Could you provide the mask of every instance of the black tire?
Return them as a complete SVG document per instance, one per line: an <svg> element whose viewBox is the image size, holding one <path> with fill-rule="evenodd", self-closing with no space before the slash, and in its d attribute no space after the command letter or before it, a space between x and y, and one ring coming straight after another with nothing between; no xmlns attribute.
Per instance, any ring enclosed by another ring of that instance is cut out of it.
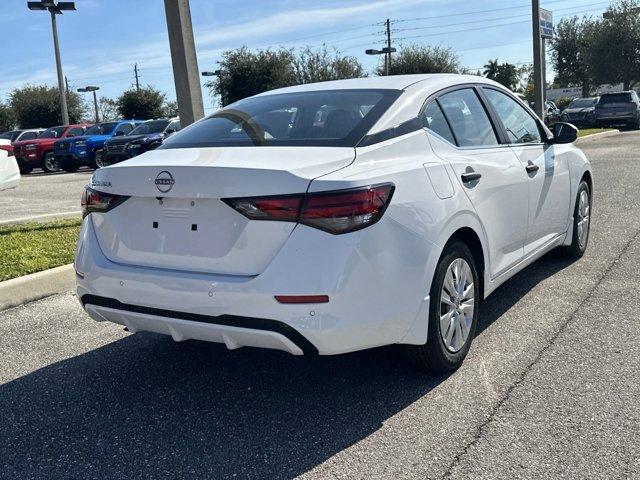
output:
<svg viewBox="0 0 640 480"><path fill-rule="evenodd" d="M31 165L20 162L19 164L19 168L21 175L24 175L29 174L33 171L34 167Z"/></svg>
<svg viewBox="0 0 640 480"><path fill-rule="evenodd" d="M90 162L90 166L95 170L103 167L108 165L108 162L106 161L104 149L98 149L94 154Z"/></svg>
<svg viewBox="0 0 640 480"><path fill-rule="evenodd" d="M77 163L73 162L66 162L62 165L62 169L66 172L69 173L73 173L78 171L79 170L79 166Z"/></svg>
<svg viewBox="0 0 640 480"><path fill-rule="evenodd" d="M588 183L582 179L577 192L573 216L572 235L572 242L570 245L563 247L562 251L569 258L581 258L585 252L588 244L591 220L592 198ZM584 218L579 210L580 210L580 199L583 191L585 192L588 199L588 207L586 229L586 237L581 242L579 231L579 222Z"/></svg>
<svg viewBox="0 0 640 480"><path fill-rule="evenodd" d="M48 152L42 157L41 166L42 170L46 173L51 173L56 172L60 170L60 168L56 160L55 161L55 156L53 152Z"/></svg>
<svg viewBox="0 0 640 480"><path fill-rule="evenodd" d="M420 368L435 373L443 373L452 371L460 367L469 350L471 344L475 335L480 301L480 284L476 264L469 248L463 242L455 240L446 246L441 256L435 273L430 292L429 320L428 325L428 339L424 345L406 345L407 352L410 359ZM448 269L456 259L463 259L468 265L472 274L474 289L473 312L471 325L464 343L460 349L454 352L450 351L444 343L440 325L441 309L441 293Z"/></svg>

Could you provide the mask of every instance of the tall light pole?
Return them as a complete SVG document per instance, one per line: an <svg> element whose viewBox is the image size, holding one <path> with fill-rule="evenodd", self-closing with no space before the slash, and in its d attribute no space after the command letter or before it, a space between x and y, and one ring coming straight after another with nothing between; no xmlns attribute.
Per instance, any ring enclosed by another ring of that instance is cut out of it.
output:
<svg viewBox="0 0 640 480"><path fill-rule="evenodd" d="M60 103L62 118L62 122L65 126L69 124L69 118L65 90L64 76L62 70L60 54L56 21L56 15L61 14L65 11L69 11L76 10L74 2L59 2L55 0L43 0L39 1L30 1L26 4L30 10L44 10L49 11L51 17L55 57L57 70L58 83L60 98Z"/></svg>
<svg viewBox="0 0 640 480"><path fill-rule="evenodd" d="M100 88L96 86L87 86L82 88L78 88L77 91L83 93L92 92L93 94L94 105L95 113L95 121L97 124L100 120L99 119L98 105L96 92Z"/></svg>

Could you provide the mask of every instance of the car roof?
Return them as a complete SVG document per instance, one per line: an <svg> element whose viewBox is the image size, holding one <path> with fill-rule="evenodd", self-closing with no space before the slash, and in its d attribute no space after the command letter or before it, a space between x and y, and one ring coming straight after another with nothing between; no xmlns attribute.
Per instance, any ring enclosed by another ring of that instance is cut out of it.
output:
<svg viewBox="0 0 640 480"><path fill-rule="evenodd" d="M413 85L420 83L427 83L438 84L444 81L451 82L451 86L461 83L495 83L482 77L473 75L451 74L412 74L410 75L377 76L340 80L328 81L304 84L281 88L261 93L257 96L286 93L328 90L353 89L381 89L404 90Z"/></svg>

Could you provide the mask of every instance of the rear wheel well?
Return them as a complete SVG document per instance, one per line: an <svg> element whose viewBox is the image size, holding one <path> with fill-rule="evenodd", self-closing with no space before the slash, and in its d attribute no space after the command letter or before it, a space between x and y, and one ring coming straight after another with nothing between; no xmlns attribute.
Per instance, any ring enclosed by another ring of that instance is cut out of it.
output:
<svg viewBox="0 0 640 480"><path fill-rule="evenodd" d="M590 195L591 195L593 191L592 186L592 179L591 175L589 171L586 171L583 175L581 179L581 182L584 181L586 182L589 188L589 191Z"/></svg>
<svg viewBox="0 0 640 480"><path fill-rule="evenodd" d="M472 254L476 265L480 282L480 297L481 302L484 297L484 278L485 264L483 248L480 239L474 230L468 227L464 227L457 230L449 239L447 243L448 244L455 240L463 242L468 247Z"/></svg>

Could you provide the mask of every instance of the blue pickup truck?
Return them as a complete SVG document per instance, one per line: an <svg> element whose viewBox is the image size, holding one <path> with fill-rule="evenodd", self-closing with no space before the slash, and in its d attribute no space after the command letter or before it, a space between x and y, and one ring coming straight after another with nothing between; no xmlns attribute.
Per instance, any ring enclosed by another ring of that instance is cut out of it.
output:
<svg viewBox="0 0 640 480"><path fill-rule="evenodd" d="M120 120L122 121L105 122L96 124L88 129L83 136L62 139L54 143L54 153L56 162L64 171L71 172L77 171L80 166L87 165L95 169L106 166L105 159L104 142L112 137L116 137L128 135L132 130L143 122L136 120Z"/></svg>

